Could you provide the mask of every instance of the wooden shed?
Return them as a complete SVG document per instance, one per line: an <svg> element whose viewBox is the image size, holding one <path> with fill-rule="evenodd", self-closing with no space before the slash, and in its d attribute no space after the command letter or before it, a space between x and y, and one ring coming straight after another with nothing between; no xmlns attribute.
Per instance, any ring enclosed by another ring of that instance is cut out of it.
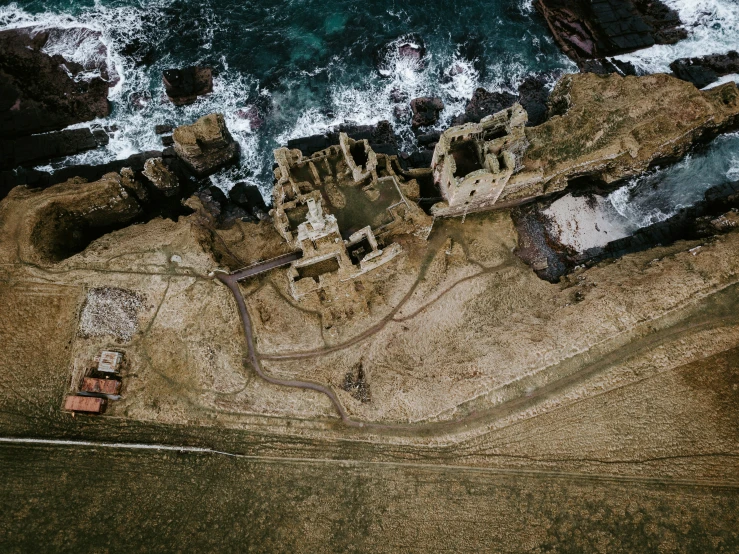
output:
<svg viewBox="0 0 739 554"><path fill-rule="evenodd" d="M106 400L105 398L71 395L66 397L64 408L65 410L77 412L93 413L98 414L102 412L106 404Z"/></svg>
<svg viewBox="0 0 739 554"><path fill-rule="evenodd" d="M121 385L120 381L112 379L104 379L84 377L81 390L85 392L100 393L105 394L116 395L120 391Z"/></svg>
<svg viewBox="0 0 739 554"><path fill-rule="evenodd" d="M98 371L106 373L116 373L119 369L124 356L120 352L104 350L101 353L98 359Z"/></svg>

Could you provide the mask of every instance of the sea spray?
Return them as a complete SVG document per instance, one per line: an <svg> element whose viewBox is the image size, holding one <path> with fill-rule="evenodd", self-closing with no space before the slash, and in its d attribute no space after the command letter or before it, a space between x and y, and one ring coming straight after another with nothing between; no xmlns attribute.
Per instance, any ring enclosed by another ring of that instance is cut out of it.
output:
<svg viewBox="0 0 739 554"><path fill-rule="evenodd" d="M677 11L689 34L688 38L671 45L658 45L626 55L618 56L620 60L632 62L638 69L647 73L671 72L669 65L677 59L703 56L713 54L722 54L739 48L739 3L735 0L662 0L670 7ZM736 76L732 76L732 80L739 80Z"/></svg>

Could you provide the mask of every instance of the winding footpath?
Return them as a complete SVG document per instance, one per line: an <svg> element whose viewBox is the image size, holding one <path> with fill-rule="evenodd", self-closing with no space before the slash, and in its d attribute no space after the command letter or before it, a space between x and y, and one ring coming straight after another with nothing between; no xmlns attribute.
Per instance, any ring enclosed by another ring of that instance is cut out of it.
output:
<svg viewBox="0 0 739 554"><path fill-rule="evenodd" d="M278 378L265 373L259 359L291 359L311 357L324 352L318 351L287 355L270 355L260 356L256 348L252 323L238 283L243 280L289 264L302 257L302 253L296 252L255 264L229 274L221 271L211 274L230 289L237 303L252 366L259 377L272 384L316 391L326 395L335 407L343 423L350 427L368 430L404 432L417 432L420 426L410 423L386 423L357 421L351 418L335 393L331 388L314 382ZM513 410L518 410L590 377L609 363L614 363L625 354L622 349L616 349L597 362L588 364L566 376L548 383L535 391L487 409L473 412L459 419L429 423L423 426L427 429L432 428L438 432L452 431L486 421L495 416L502 416ZM719 317L717 322L713 319L694 321L650 335L631 353L653 348L669 339L674 339L686 332L694 332L699 329L710 329L723 324L739 324L739 313L726 317ZM344 344L325 350L333 351L361 341L379 330L389 321L398 321L394 316L415 291L428 266L424 263L419 278L401 301L385 320ZM710 292L707 297L723 292L733 296L730 291L739 287L739 281L735 281ZM491 273L497 268L491 268L466 278L472 278ZM681 306L671 311L676 311L686 308Z"/></svg>
<svg viewBox="0 0 739 554"><path fill-rule="evenodd" d="M331 400L338 412L343 422L350 426L363 428L365 424L351 419L340 402L334 391L325 386L316 383L305 381L281 379L271 376L264 372L261 366L254 341L253 328L243 295L239 289L238 283L243 280L257 275L289 264L302 257L302 253L292 253L253 265L229 274L218 272L214 276L227 286L231 291L236 301L240 315L252 365L256 373L263 379L272 384L303 389L313 390L324 394Z"/></svg>

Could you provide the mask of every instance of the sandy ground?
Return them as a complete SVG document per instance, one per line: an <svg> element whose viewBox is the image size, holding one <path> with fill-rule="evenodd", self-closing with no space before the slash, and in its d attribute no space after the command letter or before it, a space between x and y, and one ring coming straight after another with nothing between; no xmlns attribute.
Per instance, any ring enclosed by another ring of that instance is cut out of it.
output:
<svg viewBox="0 0 739 554"><path fill-rule="evenodd" d="M604 246L610 242L630 235L633 230L620 221L612 208L609 209L608 200L600 196L587 197L583 196L575 197L569 194L552 203L543 213L547 217L552 228L553 233L563 245L569 246L579 253L591 248Z"/></svg>

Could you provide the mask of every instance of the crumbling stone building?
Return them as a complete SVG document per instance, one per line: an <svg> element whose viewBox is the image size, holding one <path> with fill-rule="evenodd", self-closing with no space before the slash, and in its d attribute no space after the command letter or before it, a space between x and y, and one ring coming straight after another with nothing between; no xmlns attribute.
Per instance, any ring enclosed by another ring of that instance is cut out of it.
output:
<svg viewBox="0 0 739 554"><path fill-rule="evenodd" d="M482 119L480 123L470 123L450 128L442 133L434 151L432 162L433 175L444 201L433 206L432 213L436 216L453 216L488 209L494 205L514 174L521 169L523 157L528 146L525 129L528 117L524 107L515 103L512 107Z"/></svg>
<svg viewBox="0 0 739 554"><path fill-rule="evenodd" d="M402 252L401 246L393 241L394 237L410 234L425 240L431 230L432 218L423 212L412 199L418 197L418 182L403 177L394 157L375 153L366 140L356 141L341 132L338 144L306 158L298 149L281 148L275 151L276 159L273 218L277 230L288 243L303 252L303 257L293 263L288 271L292 294L296 299L314 291L353 279L386 263Z"/></svg>

